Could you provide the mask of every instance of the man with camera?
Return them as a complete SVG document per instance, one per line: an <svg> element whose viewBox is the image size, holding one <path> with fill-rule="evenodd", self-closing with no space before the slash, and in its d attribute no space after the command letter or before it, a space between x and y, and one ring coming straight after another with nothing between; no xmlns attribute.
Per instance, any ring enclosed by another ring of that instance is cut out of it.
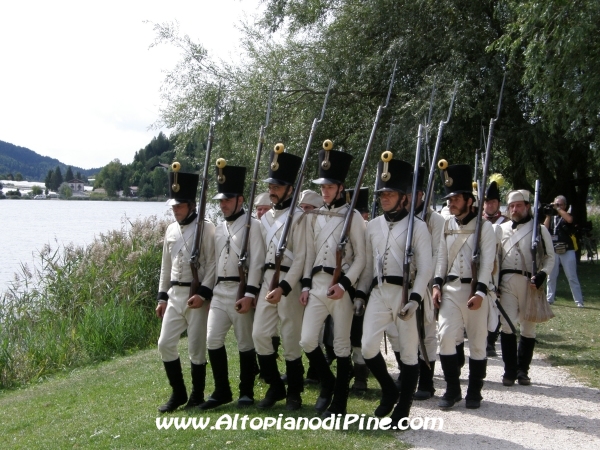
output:
<svg viewBox="0 0 600 450"><path fill-rule="evenodd" d="M555 256L555 262L553 270L549 277L547 287L547 300L549 304L553 304L555 300L556 290L556 283L559 272L559 266L562 265L570 286L571 291L575 302L579 308L583 308L584 304L583 297L576 270L577 262L571 228L573 222L573 218L567 210L567 201L564 196L560 195L555 198L553 203L544 207L544 211L547 215L544 224L550 232L554 248Z"/></svg>

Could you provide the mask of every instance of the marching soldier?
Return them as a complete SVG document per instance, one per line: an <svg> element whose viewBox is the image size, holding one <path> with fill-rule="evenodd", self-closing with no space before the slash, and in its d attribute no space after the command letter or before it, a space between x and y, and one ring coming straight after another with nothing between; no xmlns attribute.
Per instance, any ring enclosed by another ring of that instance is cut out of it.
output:
<svg viewBox="0 0 600 450"><path fill-rule="evenodd" d="M256 308L253 338L258 356L262 374L269 388L264 399L257 404L261 408L270 408L278 401L286 399L286 410L300 410L304 382L303 378L304 370L301 357L300 337L304 308L298 301L301 290L300 280L303 272L306 247L304 223L298 220L304 215L301 209L291 204L294 185L302 161L300 157L287 153L276 153L272 151L270 157L269 178L264 181L268 183L272 208L261 217L261 230L266 249L263 281ZM274 273L276 253L287 216L290 208L294 208L293 222L287 240L287 248L281 263L281 274L279 284L275 289L269 290ZM281 379L277 365L277 354L274 350L271 337L275 335L279 323L286 364L286 370L288 387L286 392L285 384Z"/></svg>
<svg viewBox="0 0 600 450"><path fill-rule="evenodd" d="M164 241L156 315L162 319L161 333L158 342L158 347L172 390L172 394L168 401L158 408L161 413L170 412L187 403L186 408L196 407L204 402L204 394L206 370L206 340L208 311L214 280L214 238L215 226L209 221L205 220L198 260L198 274L201 284L197 292L190 297L190 288L193 276L190 265L190 258L194 243L196 212L196 195L199 175L190 173L169 172L170 200L166 203L172 207L176 221L168 226ZM180 336L187 329L188 336L188 349L191 366L193 388L188 401L177 346Z"/></svg>
<svg viewBox="0 0 600 450"><path fill-rule="evenodd" d="M254 384L257 366L252 335L255 297L258 293L262 274L262 262L264 258L264 247L260 234L260 222L250 218L247 280L244 297L237 299L240 281L238 263L242 248L249 213L243 210L243 195L246 171L245 167L226 165L216 168L217 189L218 193L212 200L217 200L225 219L216 227L215 238L216 282L208 318L207 347L215 384L215 390L207 400L199 408L203 410L208 410L233 401L232 393L229 382L227 353L225 346L226 335L232 326L237 341L240 361L240 376L238 406L242 407L254 404Z"/></svg>
<svg viewBox="0 0 600 450"><path fill-rule="evenodd" d="M504 386L512 386L517 379L520 385L530 385L528 373L535 345L535 323L525 320L524 316L529 290L540 289L547 277L552 271L555 261L551 237L546 227L540 226L542 240L538 248L539 254L537 260L539 265L538 272L534 274L530 273L532 262L531 248L533 225L532 214L537 213L531 209L530 199L531 195L528 190L514 190L509 192L507 200L511 221L501 225L502 233L502 258L500 276L500 302L513 324L520 323L520 340L517 349L517 338L502 315L501 348L505 369L502 381Z"/></svg>
<svg viewBox="0 0 600 450"><path fill-rule="evenodd" d="M426 400L432 397L435 391L433 381L434 370L437 354L438 339L437 338L437 323L433 309L433 303L431 297L430 285L424 292L425 320L425 336L424 341L429 362L429 368L424 360L424 355L420 353L419 362L419 381L417 390L414 396L414 400ZM440 240L443 232L445 220L442 216L429 206L425 218L425 222L432 239L431 245L432 251L432 276L437 260ZM424 191L423 186L425 178L425 169L421 166L418 171L417 186L417 196L415 214L421 217L424 206ZM408 203L406 208L410 208L410 203L412 200L412 192L408 192L407 197Z"/></svg>
<svg viewBox="0 0 600 450"><path fill-rule="evenodd" d="M411 271L415 276L408 303L401 307L403 289L409 289L410 282L403 280L403 267L409 221L409 214L406 209L407 201L406 192L410 191L413 166L405 161L391 159L386 170L382 161L378 171L383 176L378 182L379 198L383 214L369 222L366 232L366 253L368 258L358 286L357 298L366 299L370 291L368 304L366 308L362 341L363 356L367 365L380 384L382 392L381 401L375 412L375 416L382 417L393 411L391 418L394 425L403 418L408 417L417 385L419 372L418 348L419 340L415 313L424 295L433 270L431 263L431 237L424 222L418 218L414 220L413 241L414 256ZM390 323L395 324L399 337L401 368L400 393L388 372L384 359L380 352L380 345L384 332Z"/></svg>
<svg viewBox="0 0 600 450"><path fill-rule="evenodd" d="M347 401L349 390L350 355L351 349L350 334L353 312L353 306L350 293L365 265L364 221L358 212L354 211L349 236L342 262L342 274L337 285L331 286L332 278L336 265L336 250L344 223L344 218L349 207L343 194L345 180L352 159L351 155L338 151L320 150L319 155L319 177L313 183L320 185L324 204L312 217L308 217L306 233L306 258L301 301L306 307L304 319L302 324L301 345L310 361L318 372L321 383L321 391L314 408L325 415L346 413ZM333 318L334 350L337 361L337 377L334 376L327 363L319 343L319 337L322 325L328 315Z"/></svg>
<svg viewBox="0 0 600 450"><path fill-rule="evenodd" d="M496 229L502 224L510 220L500 212L500 194L499 187L503 182L503 177L499 174L494 174L490 177L491 182L486 191L484 202L484 206L483 217L491 223L499 239L501 239L502 232ZM488 357L495 357L497 354L495 347L500 331L501 322L498 322L496 329L492 331L488 330L486 353ZM500 284L494 279L494 283L497 287Z"/></svg>
<svg viewBox="0 0 600 450"><path fill-rule="evenodd" d="M481 222L480 261L477 277L476 293L471 297L472 268L471 263L475 237L476 214L471 210L475 199L473 195L471 183L471 167L467 165L448 166L445 176L448 181L445 185L446 195L444 199L449 200L449 210L453 216L446 219L440 244L433 288L433 301L439 310L440 359L447 386L446 391L438 404L442 408L449 408L462 399L459 377L460 370L456 347L456 338L465 327L469 341L469 381L466 398L466 407L472 409L480 408L481 391L486 373L486 351L489 303L487 295L494 263L496 244L496 237L490 223L486 221Z"/></svg>

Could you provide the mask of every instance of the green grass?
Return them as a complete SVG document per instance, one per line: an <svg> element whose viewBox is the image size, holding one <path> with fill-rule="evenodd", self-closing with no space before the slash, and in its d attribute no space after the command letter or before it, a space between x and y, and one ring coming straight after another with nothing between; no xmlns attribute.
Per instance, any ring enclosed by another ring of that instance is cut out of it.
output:
<svg viewBox="0 0 600 450"><path fill-rule="evenodd" d="M557 284L557 299L552 308L556 316L548 322L538 325L537 336L538 344L535 350L544 353L553 365L567 368L577 378L593 387L600 388L600 262L583 262L578 265L578 274L585 301L585 308L577 308L573 300L568 283L562 271Z"/></svg>
<svg viewBox="0 0 600 450"><path fill-rule="evenodd" d="M209 417L214 424L221 415L247 414L251 417L278 417L279 413L286 417L315 417L313 406L319 391L315 388L307 388L303 396L305 405L298 413L290 414L284 409L284 402L280 402L271 410L265 412L255 407L240 410L231 403L208 413L180 411L162 416L155 409L169 397L170 390L157 350L147 350L106 362L53 376L44 382L20 389L0 393L0 428L2 432L2 447L30 449L43 448L199 448L203 449L216 448L273 449L294 448L327 449L369 449L408 448L388 431L359 431L356 426L347 431L227 430L157 430L156 417ZM372 388L367 395L359 398L351 395L348 409L350 413L372 413L380 392ZM235 398L237 392L237 376L239 369L236 346L230 332L227 344L230 370L229 376ZM180 344L187 387L190 388L189 364L187 360L187 342L184 338ZM259 380L255 389L256 399L262 398L266 391L265 384ZM212 392L213 380L209 365L206 393ZM370 379L371 386L376 385L376 380Z"/></svg>

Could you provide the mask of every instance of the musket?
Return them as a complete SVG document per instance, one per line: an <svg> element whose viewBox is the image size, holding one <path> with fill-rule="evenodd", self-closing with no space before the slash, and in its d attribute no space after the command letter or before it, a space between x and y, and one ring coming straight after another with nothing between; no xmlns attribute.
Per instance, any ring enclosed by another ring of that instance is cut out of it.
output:
<svg viewBox="0 0 600 450"><path fill-rule="evenodd" d="M246 276L248 257L249 238L252 218L251 213L254 202L259 172L260 161L265 138L265 130L269 124L270 115L272 100L273 86L272 84L269 93L265 123L260 128L254 168L248 204L248 209L242 242L238 265L238 270L240 281L237 294L237 301L245 296L247 280Z"/></svg>
<svg viewBox="0 0 600 450"><path fill-rule="evenodd" d="M505 72L503 79L498 104L496 117L491 119L489 129L484 163L482 173L481 180L478 187L478 196L482 208L487 178L493 138L493 133L495 124L499 117L501 107L503 91L505 82L506 74ZM479 212L476 218L476 223L474 235L474 245L471 264L472 277L471 284L471 298L475 295L477 283L478 283L478 270L480 262L481 250L480 240L481 236L483 221L483 215Z"/></svg>
<svg viewBox="0 0 600 450"><path fill-rule="evenodd" d="M436 91L435 86L435 79L434 79L431 96L430 95L430 100L428 116L425 123L425 141L426 149L427 163L431 166L431 155L429 143L430 139L429 132L429 128L430 128L433 109L433 105L434 97ZM435 161L435 158L432 160Z"/></svg>
<svg viewBox="0 0 600 450"><path fill-rule="evenodd" d="M314 119L311 128L304 154L299 171L296 184L293 192L292 201L283 227L275 257L275 264L274 273L268 291L272 291L278 287L279 282L281 262L283 258L287 245L288 236L290 231L301 187L303 182L305 169L307 163L311 145L318 125L323 120L326 109L328 99L333 83L333 79L331 79L328 87L321 112L320 117ZM331 143L331 141L325 141L323 145L327 142ZM279 144L283 149L283 145Z"/></svg>
<svg viewBox="0 0 600 450"><path fill-rule="evenodd" d="M423 125L419 123L417 141L417 147L415 153L415 160L413 172L412 188L411 190L412 196L409 210L407 236L404 255L403 268L403 287L400 307L400 311L397 313L398 317L402 317L401 310L405 307L408 302L410 283L410 271L413 255L414 257L413 242L414 224L417 195L418 172L420 163L422 139ZM424 301L421 299L417 313L417 323L419 338L419 345L421 353L426 364L429 368L429 359L424 341L425 336L424 323Z"/></svg>
<svg viewBox="0 0 600 450"><path fill-rule="evenodd" d="M379 164L378 166L376 176L374 189L373 196L371 214L371 219L374 219L377 215L377 204L378 196L377 192L378 186L378 181L381 175L379 168ZM390 123L390 127L387 140L386 147L386 151L390 151L394 117L392 116Z"/></svg>
<svg viewBox="0 0 600 450"><path fill-rule="evenodd" d="M369 155L373 146L375 135L382 112L388 106L394 84L397 65L397 60L394 65L393 71L388 91L387 97L384 104L379 106L376 115L375 119L359 173L354 189L355 195L353 195L350 205L346 213L340 239L336 251L336 266L333 273L332 282L328 291L330 296L331 288L337 284L341 276L343 258L345 253L345 248L349 240L349 235L352 219L358 198L358 195L366 169Z"/></svg>
<svg viewBox="0 0 600 450"><path fill-rule="evenodd" d="M538 247L541 239L539 217L538 212L540 204L539 198L540 194L540 181L536 179L535 186L535 193L533 211L533 221L532 242L531 246L532 258L532 276L538 273L538 265L537 261Z"/></svg>
<svg viewBox="0 0 600 450"><path fill-rule="evenodd" d="M190 263L192 275L192 279L189 296L190 298L197 293L200 283L197 266L200 252L200 240L203 234L205 220L206 200L208 189L208 171L211 152L214 139L214 127L218 119L221 88L219 87L213 118L210 123L209 131L205 153L205 159L201 181L201 186L198 209L198 214L196 219L195 230L192 249L190 259Z"/></svg>
<svg viewBox="0 0 600 450"><path fill-rule="evenodd" d="M440 151L443 130L449 121L451 117L453 106L457 91L458 83L455 83L455 86L446 120L442 120L439 124L437 137L433 156L431 160L430 171L429 171L427 187L425 193L423 208L421 215L421 219L426 220L427 213L433 192L434 188L435 165Z"/></svg>

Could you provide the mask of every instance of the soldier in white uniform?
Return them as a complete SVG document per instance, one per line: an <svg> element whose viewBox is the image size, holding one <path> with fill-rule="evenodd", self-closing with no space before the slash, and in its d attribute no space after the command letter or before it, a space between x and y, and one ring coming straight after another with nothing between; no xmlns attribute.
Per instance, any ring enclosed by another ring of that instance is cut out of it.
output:
<svg viewBox="0 0 600 450"><path fill-rule="evenodd" d="M358 285L357 298L365 299L369 296L365 314L362 341L362 352L367 365L380 384L382 390L381 401L375 412L375 416L382 417L393 411L391 418L394 424L409 415L418 381L419 371L418 349L419 341L416 312L419 307L423 307L423 299L433 271L431 256L431 237L425 223L417 217L413 222L413 256L410 270L412 286L406 306L401 305L404 288L410 289L411 282L403 280L403 268L409 223L406 192L411 189L413 166L405 161L391 159L388 163L380 162L377 173L382 173L377 185L383 214L369 222L366 232L366 247L367 261ZM388 371L383 357L380 352L380 345L384 332L390 323L396 324L399 336L401 369L400 394Z"/></svg>
<svg viewBox="0 0 600 450"><path fill-rule="evenodd" d="M306 307L302 328L301 345L310 361L320 375L321 391L314 408L326 416L333 414L345 414L349 389L350 355L351 350L350 333L353 314L352 291L365 265L364 221L358 211L352 211L353 217L348 240L342 260L341 275L338 283L332 286L333 276L336 265L336 249L340 239L346 213L349 207L344 194L344 184L352 159L351 155L338 151L320 150L319 155L319 177L312 182L320 185L324 204L316 213L307 217L306 243L307 245L301 301ZM334 376L326 361L319 343L319 337L322 325L328 315L332 316L334 325L333 334L333 342L337 363L337 377Z"/></svg>
<svg viewBox="0 0 600 450"><path fill-rule="evenodd" d="M272 407L276 402L285 399L287 410L298 410L302 403L301 396L304 384L303 376L304 372L301 357L300 337L304 308L298 301L301 290L300 280L303 272L305 255L305 225L300 219L303 215L302 210L296 206L291 204L294 185L302 161L300 157L287 153L276 153L272 151L270 157L269 178L265 180L269 186L270 199L273 207L261 217L261 231L266 250L263 281L256 308L253 337L264 381L270 385L265 397L257 406L264 408ZM270 288L274 273L277 249L290 208L294 208L293 219L287 239L287 247L282 259L279 283L274 289ZM283 346L288 386L287 390L280 376L271 337L276 334L279 323Z"/></svg>
<svg viewBox="0 0 600 450"><path fill-rule="evenodd" d="M501 340L502 356L505 367L502 383L506 386L512 386L517 379L520 385L530 385L528 373L534 350L536 333L534 323L523 319L529 289L542 289L545 280L552 271L555 261L551 237L546 227L540 226L539 232L541 236L537 255L538 273L532 274L532 256L531 252L533 225L531 205L530 201L531 193L526 190L509 191L507 202L512 222L502 223L502 256L500 276L500 303L514 325L520 324L520 339L517 350L517 338L506 322L505 318L501 316L502 327Z"/></svg>
<svg viewBox="0 0 600 450"><path fill-rule="evenodd" d="M434 308L431 296L431 288L429 285L423 296L423 301L425 308L425 312L424 316L425 320L425 336L424 341L429 361L429 368L424 360L424 355L420 353L419 358L419 381L417 390L414 396L414 400L425 400L431 398L435 392L433 378L437 356L438 339L437 336L437 322L434 312ZM437 262L440 239L442 235L445 221L441 215L429 207L425 217L425 222L432 239L431 247L432 247L431 274L433 278L433 270ZM421 217L424 206L424 191L425 169L421 166L418 171L417 188L417 197L415 214ZM412 199L412 192L407 192L408 202L407 208L410 208L410 203ZM433 285L433 279L429 284ZM412 179L410 185L412 188Z"/></svg>
<svg viewBox="0 0 600 450"><path fill-rule="evenodd" d="M249 212L245 212L243 208L246 168L228 165L216 168L217 193L212 200L217 200L225 219L215 228L215 239L216 281L208 319L207 347L214 379L215 389L209 398L200 406L200 410L208 410L233 401L229 380L227 352L225 346L226 336L232 325L238 345L240 368L239 398L237 404L241 407L252 405L254 401L254 382L257 369L256 356L252 335L255 297L258 293L262 274L262 264L264 260L264 245L261 239L259 221L254 219L250 219L246 281L244 295L238 299L238 291L240 283L238 264L242 249ZM217 163L226 163L221 159Z"/></svg>
<svg viewBox="0 0 600 450"><path fill-rule="evenodd" d="M472 276L471 266L475 237L476 214L472 210L474 199L471 183L471 167L467 165L448 166L447 173L450 185L445 184L446 195L443 199L448 199L450 212L453 216L446 219L443 234L441 238L433 288L433 301L439 308L440 360L447 385L446 391L438 404L442 408L449 408L462 399L459 377L460 373L458 357L456 353L456 337L465 327L469 341L469 381L466 398L466 407L472 409L480 408L482 388L487 366L486 351L489 304L487 293L490 286L496 248L496 236L489 221L481 221L480 260L477 275L476 292L471 296L471 285Z"/></svg>
<svg viewBox="0 0 600 450"><path fill-rule="evenodd" d="M190 288L193 277L190 264L190 260L196 227L196 193L199 178L198 174L169 172L170 200L166 203L172 207L176 221L168 226L164 241L156 315L162 319L161 333L158 342L158 347L173 393L167 402L159 407L159 412L171 412L187 402L186 408L196 407L204 402L204 394L206 370L206 340L208 311L214 282L214 225L208 221L204 222L197 264L198 275L201 284L196 293L190 296ZM191 366L192 382L193 388L188 401L177 345L181 334L187 329L188 338L188 349Z"/></svg>

